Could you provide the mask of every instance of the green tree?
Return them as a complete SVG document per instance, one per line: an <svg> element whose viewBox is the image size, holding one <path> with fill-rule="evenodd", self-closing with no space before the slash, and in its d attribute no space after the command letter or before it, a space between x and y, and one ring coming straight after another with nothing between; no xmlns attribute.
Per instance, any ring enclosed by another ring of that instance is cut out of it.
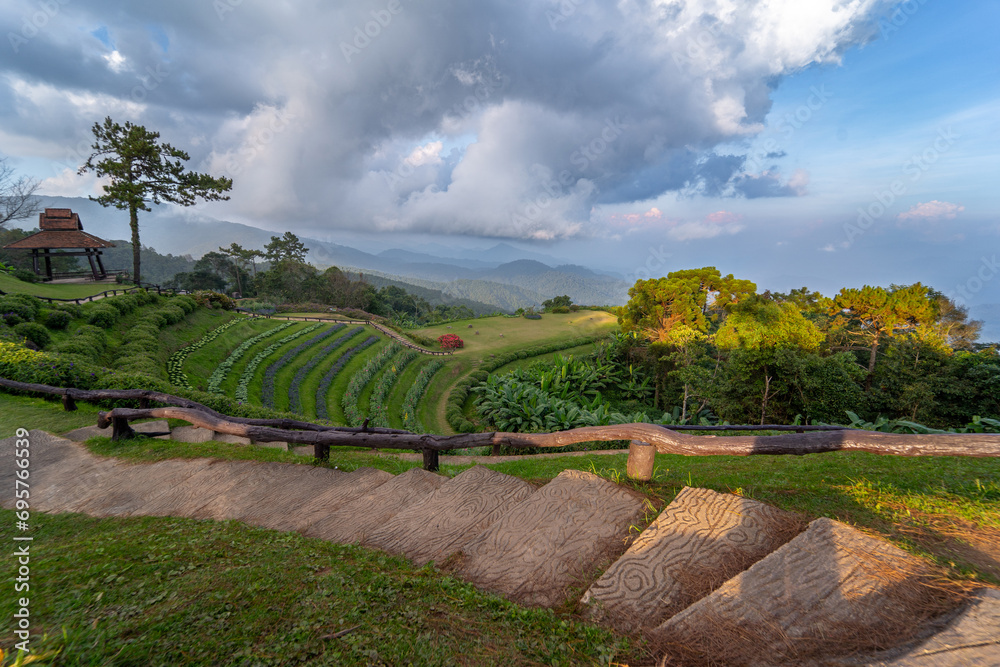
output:
<svg viewBox="0 0 1000 667"><path fill-rule="evenodd" d="M906 287L893 286L890 290L879 287L865 286L861 289L845 288L834 298L831 313L835 319L833 327L854 344L841 349L861 349L869 351L868 374L866 390L870 389L875 369L879 345L887 338L915 331L920 327L931 324L934 319L934 307L927 288L917 283Z"/></svg>
<svg viewBox="0 0 1000 667"><path fill-rule="evenodd" d="M274 264L287 261L301 263L305 263L305 258L308 250L295 234L287 230L282 237L272 236L270 241L265 247L265 256L270 263Z"/></svg>
<svg viewBox="0 0 1000 667"><path fill-rule="evenodd" d="M207 201L228 200L226 193L232 186L232 179L187 171L183 164L191 158L187 153L159 140L159 133L149 131L145 127L127 122L122 126L107 117L103 124L95 123L92 129L95 139L92 154L78 172L95 171L98 177L110 178L110 183L103 186L104 195L90 198L106 207L110 206L129 211L133 257L133 279L137 285L141 279L138 211L152 211L147 202L155 204L167 202L183 206L193 205L199 197Z"/></svg>
<svg viewBox="0 0 1000 667"><path fill-rule="evenodd" d="M650 341L672 344L676 335L685 340L691 339L689 329L702 334L709 333L710 324L718 321L726 308L756 293L756 285L749 281L734 278L732 274L724 277L714 266L696 269L672 272L663 278L637 281L629 291L630 299L619 316L619 322L624 331L638 331Z"/></svg>
<svg viewBox="0 0 1000 667"><path fill-rule="evenodd" d="M544 310L551 312L554 308L561 307L568 308L573 305L572 299L567 294L543 301L542 305Z"/></svg>

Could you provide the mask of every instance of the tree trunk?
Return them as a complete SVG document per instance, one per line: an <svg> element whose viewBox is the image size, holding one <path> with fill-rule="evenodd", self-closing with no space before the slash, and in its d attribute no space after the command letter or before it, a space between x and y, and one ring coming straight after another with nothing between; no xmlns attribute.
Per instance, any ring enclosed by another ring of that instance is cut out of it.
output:
<svg viewBox="0 0 1000 667"><path fill-rule="evenodd" d="M762 403L762 408L760 425L764 425L766 416L766 410L769 398L769 388L772 378L766 375L766 369L765 372L765 384Z"/></svg>
<svg viewBox="0 0 1000 667"><path fill-rule="evenodd" d="M870 356L867 376L865 386L865 392L870 392L876 362L879 339L877 335L872 341L872 345L870 349Z"/></svg>
<svg viewBox="0 0 1000 667"><path fill-rule="evenodd" d="M129 206L130 217L131 239L133 254L133 281L136 286L140 286L140 255L139 232L137 207L134 203Z"/></svg>

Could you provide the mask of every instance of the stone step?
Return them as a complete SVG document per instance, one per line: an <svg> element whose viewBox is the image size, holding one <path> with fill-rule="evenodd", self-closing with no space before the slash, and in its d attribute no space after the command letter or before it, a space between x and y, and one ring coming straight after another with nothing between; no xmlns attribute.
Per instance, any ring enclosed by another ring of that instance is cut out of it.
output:
<svg viewBox="0 0 1000 667"><path fill-rule="evenodd" d="M1000 667L1000 589L979 589L973 598L946 626L920 645L891 662L872 663L881 667L964 667L973 665L987 667Z"/></svg>
<svg viewBox="0 0 1000 667"><path fill-rule="evenodd" d="M365 535L384 524L401 511L421 501L446 482L448 478L417 468L412 469L389 480L374 490L349 502L322 518L301 529L305 535L344 544L361 541Z"/></svg>
<svg viewBox="0 0 1000 667"><path fill-rule="evenodd" d="M598 566L603 566L620 554L628 537L629 525L640 518L644 500L640 495L588 472L568 470L513 507L477 537L463 547L456 574L479 587L496 592L523 604L553 607L565 602L570 587L579 588L592 580Z"/></svg>
<svg viewBox="0 0 1000 667"><path fill-rule="evenodd" d="M766 504L731 494L722 494L711 490L685 487L647 529L638 537L625 554L610 567L585 593L581 603L590 604L590 617L626 632L659 625L790 540L806 527L801 518Z"/></svg>
<svg viewBox="0 0 1000 667"><path fill-rule="evenodd" d="M274 502L277 495L292 491L308 479L308 485L311 492L318 476L310 473L321 472L323 486L332 484L333 480L347 474L336 470L314 468L292 464L278 464L254 461L249 469L236 485L217 495L193 513L191 518L223 520L242 520L252 515L270 511L260 507Z"/></svg>
<svg viewBox="0 0 1000 667"><path fill-rule="evenodd" d="M395 477L389 472L368 467L363 467L345 475L338 476L336 484L327 484L325 488L317 485L311 494L300 493L291 496L285 495L281 499L290 510L283 513L277 513L274 520L267 525L273 529L291 531L302 531L308 526L327 517L343 505L380 488Z"/></svg>
<svg viewBox="0 0 1000 667"><path fill-rule="evenodd" d="M518 478L502 474L481 466L476 466L463 472L442 485L423 500L401 511L363 540L364 545L379 548L391 553L405 555L420 566L432 561L440 562L460 550L463 545L481 533L500 516L536 491L532 485Z"/></svg>
<svg viewBox="0 0 1000 667"><path fill-rule="evenodd" d="M721 664L743 664L754 660L757 664L782 665L819 657L829 658L905 644L917 631L922 620L947 610L955 601L941 598L941 590L927 584L931 574L926 564L882 539L870 537L842 523L822 517L810 523L806 531L702 599L678 613L651 633L654 641L676 650L683 650L703 660L708 657Z"/></svg>
<svg viewBox="0 0 1000 667"><path fill-rule="evenodd" d="M115 476L101 485L101 492L92 495L85 501L75 504L69 511L85 513L95 516L125 516L144 513L149 503L211 465L209 460L200 459L196 460L170 460L147 463L136 463L120 466L115 469Z"/></svg>
<svg viewBox="0 0 1000 667"><path fill-rule="evenodd" d="M215 501L221 496L243 486L260 464L252 461L232 461L208 460L208 465L148 502L144 507L135 511L133 515L158 516L177 516L194 517L204 514L206 506Z"/></svg>

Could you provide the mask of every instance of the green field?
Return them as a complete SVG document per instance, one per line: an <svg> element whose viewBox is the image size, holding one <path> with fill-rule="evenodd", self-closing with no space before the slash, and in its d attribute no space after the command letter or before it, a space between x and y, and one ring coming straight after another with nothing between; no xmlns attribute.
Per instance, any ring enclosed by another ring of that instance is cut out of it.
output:
<svg viewBox="0 0 1000 667"><path fill-rule="evenodd" d="M26 283L4 273L0 273L0 290L9 293L26 293L34 296L59 299L76 299L95 295L110 290L126 288L130 285L123 285L104 283Z"/></svg>

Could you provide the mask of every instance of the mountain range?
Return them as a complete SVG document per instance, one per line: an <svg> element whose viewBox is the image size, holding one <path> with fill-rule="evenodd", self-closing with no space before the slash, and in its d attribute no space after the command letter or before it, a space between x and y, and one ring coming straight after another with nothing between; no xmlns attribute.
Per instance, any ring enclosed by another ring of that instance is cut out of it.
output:
<svg viewBox="0 0 1000 667"><path fill-rule="evenodd" d="M307 260L321 270L333 266L350 271L439 291L457 300L470 300L508 311L540 305L544 300L567 294L576 303L587 305L620 305L626 303L629 284L617 277L572 264L559 264L557 259L502 243L483 250L459 250L440 247L438 253L388 247L375 254L342 245L301 236L309 251ZM140 216L140 238L142 245L156 249L160 253L196 258L235 242L245 247L261 249L277 234L247 225L187 214L173 207L158 206ZM107 209L85 198L42 197L42 207L70 208L79 214L85 231L107 239L130 237L127 213L113 208Z"/></svg>

